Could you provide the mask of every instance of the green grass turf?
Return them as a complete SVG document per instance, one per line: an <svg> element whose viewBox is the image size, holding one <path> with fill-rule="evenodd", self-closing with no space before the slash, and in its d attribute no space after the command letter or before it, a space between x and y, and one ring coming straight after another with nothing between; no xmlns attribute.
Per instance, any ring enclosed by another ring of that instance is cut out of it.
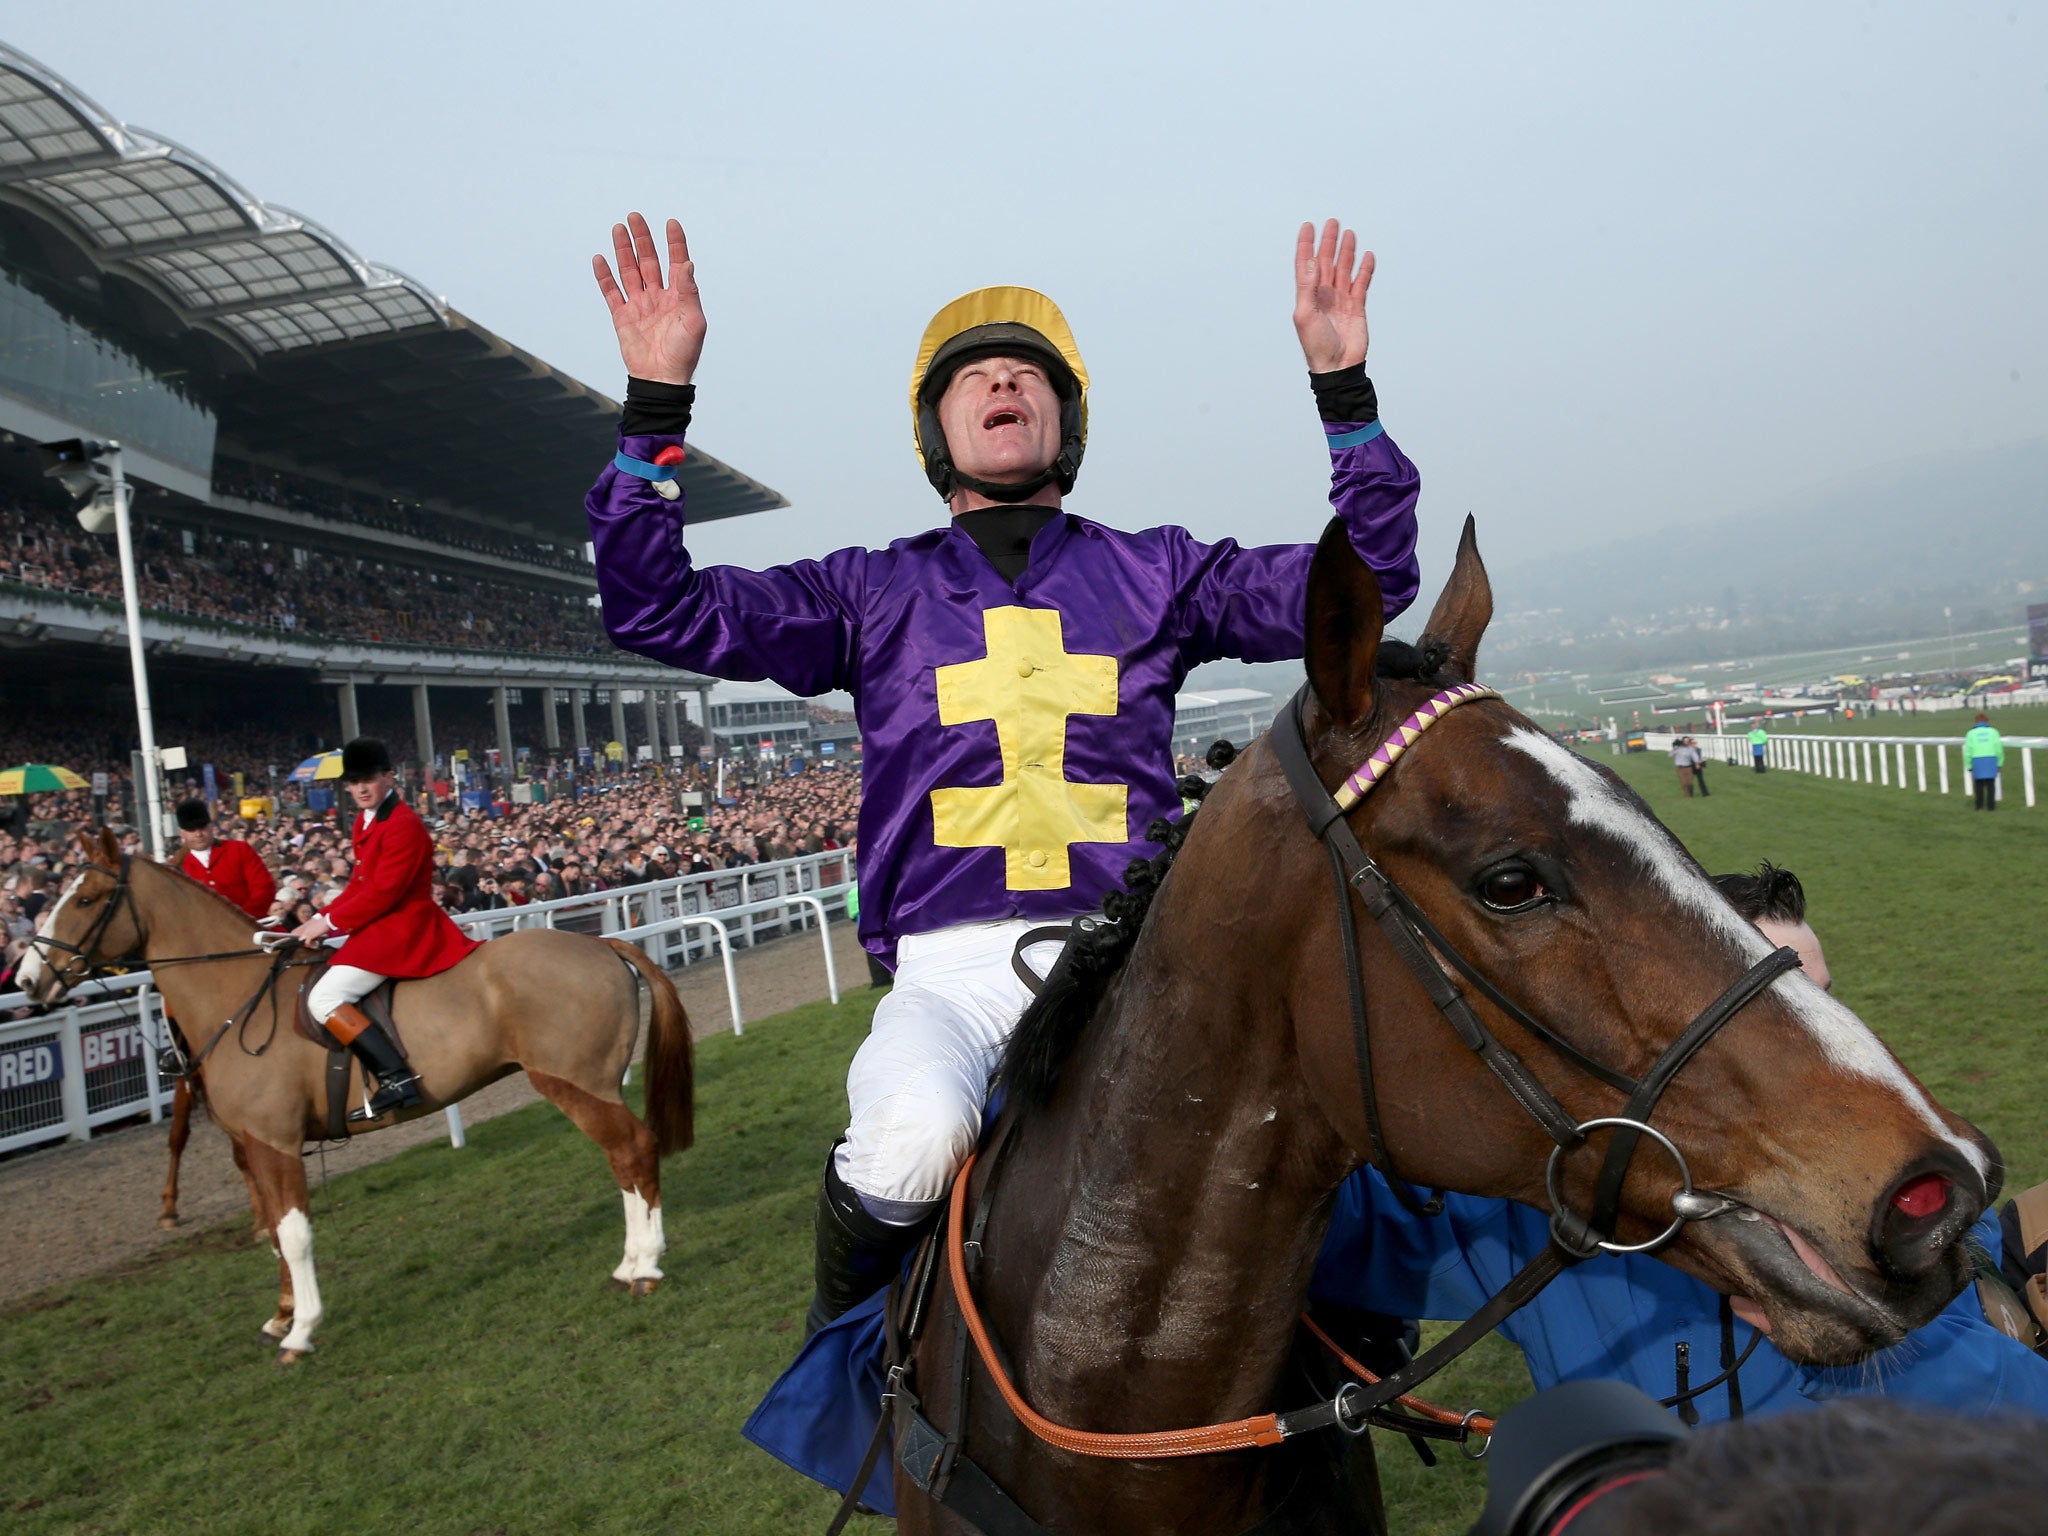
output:
<svg viewBox="0 0 2048 1536"><path fill-rule="evenodd" d="M315 1357L280 1371L256 1340L273 1292L275 1262L250 1244L246 1221L186 1237L125 1272L52 1290L0 1313L0 1513L12 1533L166 1531L325 1533L348 1527L428 1533L607 1531L820 1532L834 1500L740 1440L738 1426L798 1343L794 1325L808 1292L809 1213L821 1154L844 1117L843 1073L874 1001L865 991L708 1042L700 1053L700 1146L667 1164L668 1282L639 1302L604 1288L623 1236L619 1203L596 1149L543 1105L473 1127L467 1152L428 1145L336 1182L314 1202L327 1319ZM2048 1066L2036 998L2048 947L2039 919L2048 814L1981 816L1963 801L1715 766L1711 800L1685 802L1665 758L1601 756L1639 788L1711 870L1746 867L1767 856L1801 874L1842 995L1951 1106L1981 1122L2001 1143L2017 1187L2048 1177ZM1403 1443L1379 1440L1392 1527L1399 1533L1461 1531L1483 1497L1483 1468L1450 1454L1426 1472ZM1500 1410L1529 1390L1517 1354L1494 1339L1431 1384L1435 1401Z"/></svg>

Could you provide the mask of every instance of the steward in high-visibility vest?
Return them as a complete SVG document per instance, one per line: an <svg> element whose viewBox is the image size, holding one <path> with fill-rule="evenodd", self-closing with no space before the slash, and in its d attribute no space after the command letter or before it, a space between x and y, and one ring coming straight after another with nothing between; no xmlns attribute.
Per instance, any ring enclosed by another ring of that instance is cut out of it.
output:
<svg viewBox="0 0 2048 1536"><path fill-rule="evenodd" d="M1766 771L1766 747L1768 735L1762 724L1757 724L1748 734L1748 740L1751 749L1754 769L1759 773Z"/></svg>
<svg viewBox="0 0 2048 1536"><path fill-rule="evenodd" d="M1987 715L1980 712L1964 740L1963 749L1973 783L1975 797L1974 809L1996 810L1996 781L2004 759L2004 748L2001 735L1988 721Z"/></svg>

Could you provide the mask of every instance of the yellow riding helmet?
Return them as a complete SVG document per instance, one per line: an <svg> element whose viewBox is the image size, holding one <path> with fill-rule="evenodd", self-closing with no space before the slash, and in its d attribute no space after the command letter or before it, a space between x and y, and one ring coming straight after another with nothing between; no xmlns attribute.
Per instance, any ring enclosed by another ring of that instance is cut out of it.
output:
<svg viewBox="0 0 2048 1536"><path fill-rule="evenodd" d="M943 499L963 484L997 501L1021 501L1046 485L1057 482L1063 494L1072 489L1086 442L1088 374L1064 315L1048 297L1029 288L1002 286L976 290L953 300L935 315L923 333L913 370L909 394L916 448L928 478ZM1028 357L1043 363L1062 402L1061 451L1042 477L1021 485L996 485L963 476L954 468L937 414L936 403L956 369L974 358L998 355Z"/></svg>

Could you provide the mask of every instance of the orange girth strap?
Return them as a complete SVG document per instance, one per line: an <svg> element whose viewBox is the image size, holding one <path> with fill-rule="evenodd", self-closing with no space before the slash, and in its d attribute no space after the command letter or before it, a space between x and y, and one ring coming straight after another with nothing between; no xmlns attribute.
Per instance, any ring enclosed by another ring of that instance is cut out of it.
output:
<svg viewBox="0 0 2048 1536"><path fill-rule="evenodd" d="M967 1187L975 1159L971 1153L955 1180L950 1199L947 1253L950 1277L957 1305L982 1363L1015 1418L1039 1439L1069 1453L1104 1458L1173 1458L1276 1445L1285 1438L1276 1413L1269 1413L1228 1423L1187 1429L1144 1433L1097 1433L1066 1428L1041 1417L1023 1398L995 1356L967 1279L962 1241Z"/></svg>

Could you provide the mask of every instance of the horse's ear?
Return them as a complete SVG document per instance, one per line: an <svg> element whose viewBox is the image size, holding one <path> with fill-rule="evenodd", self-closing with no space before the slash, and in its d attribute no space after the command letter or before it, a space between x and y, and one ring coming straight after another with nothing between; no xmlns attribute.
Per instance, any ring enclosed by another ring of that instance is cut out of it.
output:
<svg viewBox="0 0 2048 1536"><path fill-rule="evenodd" d="M1451 575L1424 629L1425 638L1439 640L1450 646L1452 663L1463 679L1475 679L1479 643L1492 617L1493 605L1490 583L1477 549L1474 518L1467 514Z"/></svg>
<svg viewBox="0 0 2048 1536"><path fill-rule="evenodd" d="M121 856L120 843L110 828L103 827L100 832L98 850L106 864L110 867L117 866Z"/></svg>
<svg viewBox="0 0 2048 1536"><path fill-rule="evenodd" d="M74 835L79 848L88 858L92 858L98 851L98 844L93 834L84 828L79 828Z"/></svg>
<svg viewBox="0 0 2048 1536"><path fill-rule="evenodd" d="M1353 729L1371 713L1374 694L1374 666L1384 627L1384 601L1375 574L1353 547L1343 521L1333 518L1316 548L1309 573L1304 654L1308 680L1315 695L1340 728Z"/></svg>

